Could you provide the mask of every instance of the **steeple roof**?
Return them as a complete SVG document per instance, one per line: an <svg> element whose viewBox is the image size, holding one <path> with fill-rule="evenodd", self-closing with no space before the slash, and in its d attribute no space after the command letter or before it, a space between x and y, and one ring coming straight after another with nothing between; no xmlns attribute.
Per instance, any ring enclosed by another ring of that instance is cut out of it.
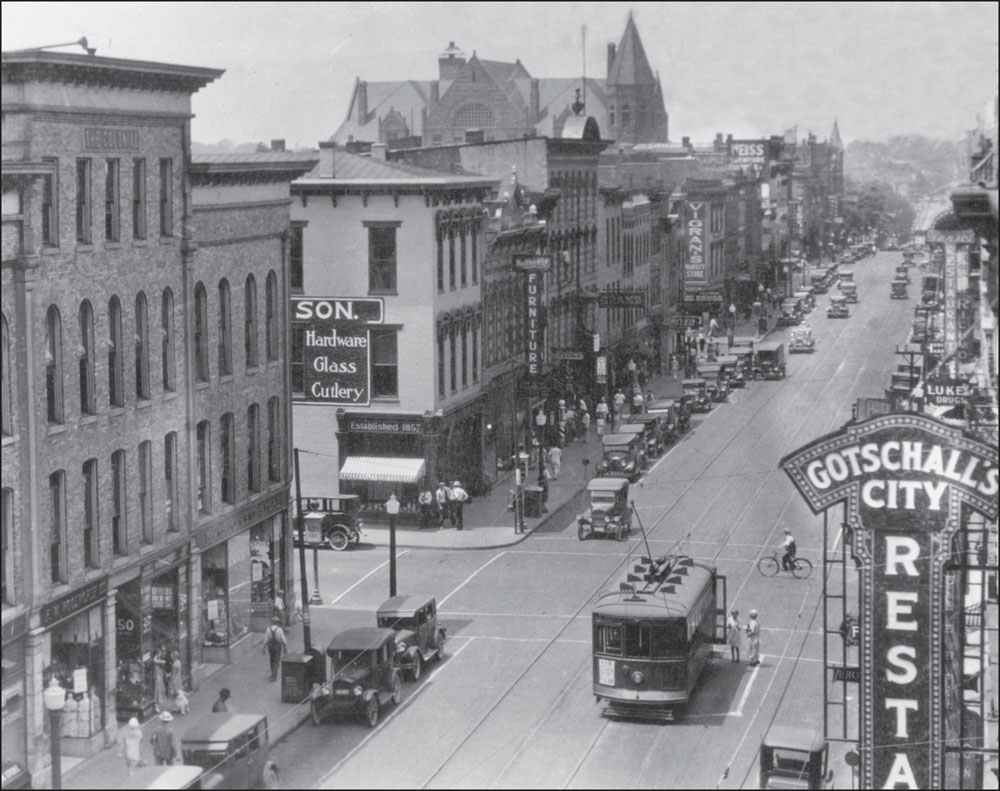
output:
<svg viewBox="0 0 1000 791"><path fill-rule="evenodd" d="M607 84L624 86L637 85L655 85L656 81L646 55L631 12L630 12L622 39L615 53L614 60L608 74Z"/></svg>
<svg viewBox="0 0 1000 791"><path fill-rule="evenodd" d="M837 120L835 119L830 139L830 144L838 148L843 148L842 140L840 134Z"/></svg>

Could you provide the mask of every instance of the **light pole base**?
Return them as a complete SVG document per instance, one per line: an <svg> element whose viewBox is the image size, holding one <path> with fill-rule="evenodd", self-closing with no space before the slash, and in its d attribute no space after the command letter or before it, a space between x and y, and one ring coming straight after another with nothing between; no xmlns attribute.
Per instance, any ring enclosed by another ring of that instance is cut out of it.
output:
<svg viewBox="0 0 1000 791"><path fill-rule="evenodd" d="M313 604L320 605L324 603L322 597L318 588L315 588L313 591L308 604Z"/></svg>

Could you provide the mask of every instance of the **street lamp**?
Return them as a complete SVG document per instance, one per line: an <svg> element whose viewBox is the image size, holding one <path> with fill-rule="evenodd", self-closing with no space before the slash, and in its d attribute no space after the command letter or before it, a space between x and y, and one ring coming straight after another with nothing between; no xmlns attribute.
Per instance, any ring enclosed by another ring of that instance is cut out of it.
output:
<svg viewBox="0 0 1000 791"><path fill-rule="evenodd" d="M629 358L627 365L627 369L631 377L632 384L633 386L637 385L637 366L633 358Z"/></svg>
<svg viewBox="0 0 1000 791"><path fill-rule="evenodd" d="M400 504L395 495L391 493L385 505L389 520L390 536L390 563L389 567L390 581L390 597L397 596L396 565L396 518L400 509Z"/></svg>
<svg viewBox="0 0 1000 791"><path fill-rule="evenodd" d="M62 789L61 762L61 726L62 712L65 705L66 693L57 680L53 675L43 693L43 703L50 716L50 735L51 759L52 789Z"/></svg>
<svg viewBox="0 0 1000 791"><path fill-rule="evenodd" d="M791 275L790 270L787 264L783 266L783 271L785 283L785 296L786 298L791 296Z"/></svg>

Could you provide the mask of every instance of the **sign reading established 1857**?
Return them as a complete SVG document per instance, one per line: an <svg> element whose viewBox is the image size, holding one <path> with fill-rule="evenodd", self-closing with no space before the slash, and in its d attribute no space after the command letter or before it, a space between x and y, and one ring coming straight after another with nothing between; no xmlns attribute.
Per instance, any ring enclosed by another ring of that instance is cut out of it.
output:
<svg viewBox="0 0 1000 791"><path fill-rule="evenodd" d="M960 430L918 413L891 413L853 424L817 440L787 456L779 462L815 513L844 501L847 521L853 532L852 551L861 568L860 629L861 687L861 788L944 788L944 668L945 562L952 557L952 537L958 527L963 504L995 522L998 511L998 449L966 437Z"/></svg>

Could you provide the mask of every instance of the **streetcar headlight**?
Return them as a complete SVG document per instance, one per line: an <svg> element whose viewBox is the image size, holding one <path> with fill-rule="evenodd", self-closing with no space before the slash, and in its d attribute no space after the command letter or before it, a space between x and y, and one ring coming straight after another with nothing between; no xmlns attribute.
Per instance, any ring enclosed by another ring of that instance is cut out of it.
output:
<svg viewBox="0 0 1000 791"><path fill-rule="evenodd" d="M360 685L356 685L353 689L352 691L355 696L359 696L363 693L363 689Z"/></svg>
<svg viewBox="0 0 1000 791"><path fill-rule="evenodd" d="M640 671L633 671L630 675L630 679L634 685L638 685L642 684L645 678L644 673Z"/></svg>

